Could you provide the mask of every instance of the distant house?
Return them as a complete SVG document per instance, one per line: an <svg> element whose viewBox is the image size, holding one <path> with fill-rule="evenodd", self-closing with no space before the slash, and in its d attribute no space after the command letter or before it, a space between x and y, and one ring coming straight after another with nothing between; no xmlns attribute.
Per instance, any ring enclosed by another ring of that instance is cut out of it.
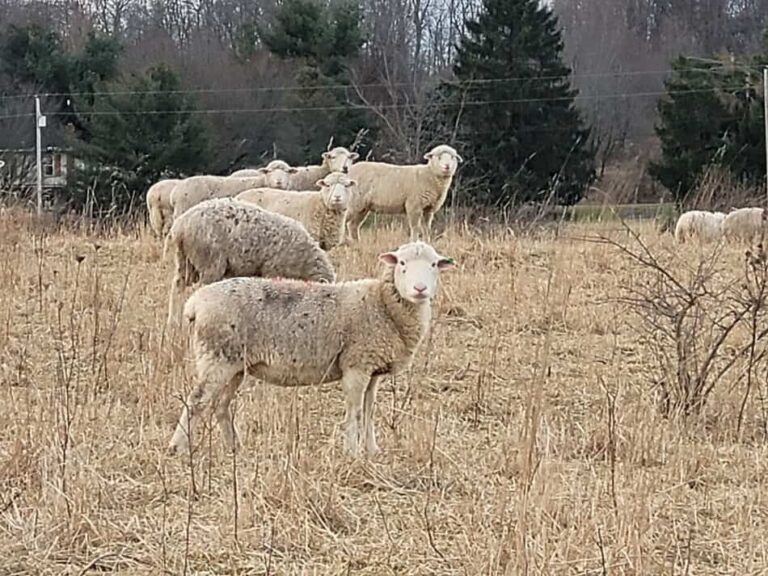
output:
<svg viewBox="0 0 768 576"><path fill-rule="evenodd" d="M36 160L36 152L34 148L17 148L15 149L0 149L0 160L4 163L0 170L0 189L5 192L32 192L36 190L37 183ZM51 192L65 188L70 182L74 172L75 160L71 150L54 146L50 146L42 150L42 185L44 191Z"/></svg>

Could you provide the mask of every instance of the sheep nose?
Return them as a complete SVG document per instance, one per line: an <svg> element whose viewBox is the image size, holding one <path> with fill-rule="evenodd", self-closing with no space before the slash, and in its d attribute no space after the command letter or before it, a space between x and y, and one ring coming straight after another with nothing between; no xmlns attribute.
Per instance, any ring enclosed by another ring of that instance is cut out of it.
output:
<svg viewBox="0 0 768 576"><path fill-rule="evenodd" d="M426 291L427 287L424 283L416 283L418 284L414 285L414 289L419 293L424 293L422 292Z"/></svg>

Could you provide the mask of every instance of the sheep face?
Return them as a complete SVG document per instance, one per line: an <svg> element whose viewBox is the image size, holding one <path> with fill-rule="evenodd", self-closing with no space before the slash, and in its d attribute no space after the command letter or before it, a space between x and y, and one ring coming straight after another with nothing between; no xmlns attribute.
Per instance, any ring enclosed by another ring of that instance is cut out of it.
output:
<svg viewBox="0 0 768 576"><path fill-rule="evenodd" d="M340 212L344 212L347 208L350 200L351 190L358 182L349 178L343 172L333 172L315 183L320 188L323 195L323 200L326 206Z"/></svg>
<svg viewBox="0 0 768 576"><path fill-rule="evenodd" d="M357 153L350 151L343 147L337 147L322 154L323 160L323 164L328 168L330 172L338 172L347 173L350 166L359 156Z"/></svg>
<svg viewBox="0 0 768 576"><path fill-rule="evenodd" d="M273 188L281 189L285 190L288 189L290 180L290 175L296 172L296 168L290 167L287 163L277 160L271 162L263 169L267 176L267 186Z"/></svg>
<svg viewBox="0 0 768 576"><path fill-rule="evenodd" d="M453 259L440 255L431 245L418 241L401 246L397 251L380 254L379 259L387 265L394 268L394 283L399 294L406 300L415 304L422 304L429 303L436 294L440 272L452 269L455 265Z"/></svg>
<svg viewBox="0 0 768 576"><path fill-rule="evenodd" d="M424 156L434 174L440 177L447 178L451 177L455 174L459 162L463 161L460 155L452 147L445 145L440 145L427 152Z"/></svg>

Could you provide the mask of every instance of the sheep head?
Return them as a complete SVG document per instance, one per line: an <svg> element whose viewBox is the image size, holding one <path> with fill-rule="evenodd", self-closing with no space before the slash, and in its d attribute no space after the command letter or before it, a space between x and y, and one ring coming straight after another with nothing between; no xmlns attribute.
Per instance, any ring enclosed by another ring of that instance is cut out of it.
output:
<svg viewBox="0 0 768 576"><path fill-rule="evenodd" d="M382 253L378 259L393 269L395 287L403 299L415 304L422 304L429 303L436 293L440 273L454 268L455 264L452 259L441 255L430 245L420 241L401 245L395 252Z"/></svg>

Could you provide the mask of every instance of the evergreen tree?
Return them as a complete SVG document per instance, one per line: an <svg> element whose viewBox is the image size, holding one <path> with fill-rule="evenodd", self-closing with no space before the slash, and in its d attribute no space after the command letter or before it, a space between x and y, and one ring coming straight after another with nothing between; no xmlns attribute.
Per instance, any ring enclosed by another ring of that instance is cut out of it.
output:
<svg viewBox="0 0 768 576"><path fill-rule="evenodd" d="M736 180L746 183L758 184L764 179L765 169L763 114L763 101L761 95L761 77L759 68L750 65L766 61L762 55L742 62L731 62L681 57L672 62L672 76L664 83L668 95L658 102L659 122L656 131L662 146L661 160L650 165L651 176L671 191L681 205L695 188L699 178L708 167L716 165L726 170Z"/></svg>
<svg viewBox="0 0 768 576"><path fill-rule="evenodd" d="M350 145L361 128L370 128L370 119L362 110L348 105L349 88L348 62L358 54L363 42L360 7L355 0L341 0L325 5L316 0L283 0L270 27L262 31L261 36L264 43L273 54L296 63L296 80L301 90L291 92L286 99L286 107L309 109L286 116L287 122L282 134L287 135L286 142L299 144L293 148L287 146L283 153L285 158L296 163L316 162L333 135L336 145Z"/></svg>
<svg viewBox="0 0 768 576"><path fill-rule="evenodd" d="M145 74L134 75L125 82L109 86L111 93L97 99L83 116L91 140L79 143L79 155L85 164L74 199L76 203L82 202L88 190L96 190L96 200L104 208L121 210L135 204L152 183L164 177L203 171L208 160L207 138L204 125L193 112L193 102L187 95L180 92L181 84L177 75L167 67L162 65L149 69Z"/></svg>
<svg viewBox="0 0 768 576"><path fill-rule="evenodd" d="M488 204L549 200L568 205L577 202L595 176L594 153L589 134L574 104L575 90L570 87L570 69L562 63L563 44L556 18L549 7L536 0L485 0L477 18L466 22L466 32L460 43L454 69L456 80L440 87L447 98L446 119L451 131L456 128L457 144L468 161L461 173L478 183L473 201Z"/></svg>

